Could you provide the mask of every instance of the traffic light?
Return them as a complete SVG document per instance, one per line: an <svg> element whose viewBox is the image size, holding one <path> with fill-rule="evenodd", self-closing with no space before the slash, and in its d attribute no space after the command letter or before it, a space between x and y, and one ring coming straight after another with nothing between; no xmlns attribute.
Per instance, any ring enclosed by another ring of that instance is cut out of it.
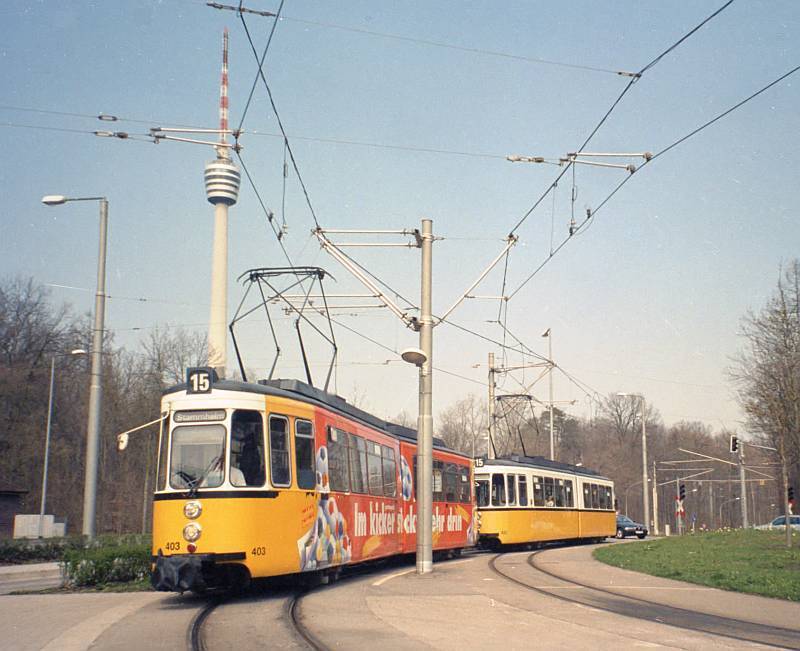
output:
<svg viewBox="0 0 800 651"><path fill-rule="evenodd" d="M680 501L684 501L686 496L686 489L685 484L680 484L679 489L679 497Z"/></svg>
<svg viewBox="0 0 800 651"><path fill-rule="evenodd" d="M738 437L734 435L730 435L730 443L729 448L731 453L733 453L737 452L739 448L739 444Z"/></svg>
<svg viewBox="0 0 800 651"><path fill-rule="evenodd" d="M794 487L790 486L787 491L788 502L792 504L794 503L795 496L794 493Z"/></svg>

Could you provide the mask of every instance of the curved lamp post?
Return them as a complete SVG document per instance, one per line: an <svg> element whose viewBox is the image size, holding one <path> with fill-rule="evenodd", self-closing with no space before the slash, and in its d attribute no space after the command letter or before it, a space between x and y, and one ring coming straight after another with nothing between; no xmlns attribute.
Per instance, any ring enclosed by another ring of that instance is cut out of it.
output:
<svg viewBox="0 0 800 651"><path fill-rule="evenodd" d="M99 248L92 348L92 356L86 456L83 519L82 533L90 539L95 538L95 530L101 411L102 397L102 357L104 326L107 226L108 218L108 200L104 197L83 197L71 198L61 195L49 195L42 198L43 203L50 206L60 205L68 202L83 201L98 201L100 205L100 221Z"/></svg>
<svg viewBox="0 0 800 651"><path fill-rule="evenodd" d="M43 520L46 508L46 500L48 473L49 454L54 400L54 393L55 361L56 357L64 357L72 355L78 355L87 354L87 351L83 349L74 349L70 353L52 355L51 360L49 395L44 458L40 507L40 512L38 526L38 537L43 538Z"/></svg>
<svg viewBox="0 0 800 651"><path fill-rule="evenodd" d="M648 527L652 527L650 520L650 508L648 496L648 482L647 459L646 434L645 400L643 395L639 393L618 393L617 395L621 397L636 397L640 399L641 407L642 433L642 484L643 496L644 524Z"/></svg>

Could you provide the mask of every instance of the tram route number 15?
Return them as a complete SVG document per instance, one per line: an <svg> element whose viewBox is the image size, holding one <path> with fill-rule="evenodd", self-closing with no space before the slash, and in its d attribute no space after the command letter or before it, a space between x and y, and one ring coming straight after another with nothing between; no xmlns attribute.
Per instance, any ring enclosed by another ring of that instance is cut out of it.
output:
<svg viewBox="0 0 800 651"><path fill-rule="evenodd" d="M216 373L212 368L208 367L187 368L187 393L194 394L210 393L214 382L216 378Z"/></svg>

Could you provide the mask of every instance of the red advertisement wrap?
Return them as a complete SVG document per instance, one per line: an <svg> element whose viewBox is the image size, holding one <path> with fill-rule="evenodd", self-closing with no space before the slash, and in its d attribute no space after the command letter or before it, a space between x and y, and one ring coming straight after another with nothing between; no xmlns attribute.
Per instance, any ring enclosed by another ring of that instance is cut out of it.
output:
<svg viewBox="0 0 800 651"><path fill-rule="evenodd" d="M362 561L398 553L412 553L416 547L417 513L413 473L416 446L320 409L315 417L316 479L316 508L310 507L302 515L304 534L297 542L301 571L311 571L345 563ZM433 503L433 549L461 548L474 543L471 498L472 476L468 460L458 455L435 451L434 459L453 468L459 467L459 481L468 482L469 498L468 503L437 501ZM349 490L335 490L346 483ZM375 494L376 485L385 495ZM369 458L369 465L364 463L364 457Z"/></svg>

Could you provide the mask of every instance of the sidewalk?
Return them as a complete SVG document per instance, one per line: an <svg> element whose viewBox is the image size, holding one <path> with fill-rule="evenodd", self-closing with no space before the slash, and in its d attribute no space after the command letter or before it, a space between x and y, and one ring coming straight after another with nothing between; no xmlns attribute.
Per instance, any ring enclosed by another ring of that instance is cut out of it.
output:
<svg viewBox="0 0 800 651"><path fill-rule="evenodd" d="M506 580L489 569L495 554L479 554L459 560L436 563L434 573L418 576L413 568L397 569L335 584L305 596L300 605L301 622L327 647L341 649L380 648L384 651L399 649L528 649L533 648L591 650L638 646L689 649L767 648L780 638L790 648L800 647L800 604L740 594L651 577L601 564L590 556L595 545L546 550L535 554L535 563L547 572L643 601L624 604L625 611L615 610L621 600L613 595L594 593L596 606L578 602L591 590L540 573L528 565L529 552L506 554L497 562L500 569L522 578L532 589ZM669 617L663 606L689 611L679 623L666 623L661 616ZM763 627L776 627L790 632L774 634Z"/></svg>
<svg viewBox="0 0 800 651"><path fill-rule="evenodd" d="M38 590L62 586L62 576L59 562L44 563L0 566L0 594L8 594L15 591L26 590Z"/></svg>

